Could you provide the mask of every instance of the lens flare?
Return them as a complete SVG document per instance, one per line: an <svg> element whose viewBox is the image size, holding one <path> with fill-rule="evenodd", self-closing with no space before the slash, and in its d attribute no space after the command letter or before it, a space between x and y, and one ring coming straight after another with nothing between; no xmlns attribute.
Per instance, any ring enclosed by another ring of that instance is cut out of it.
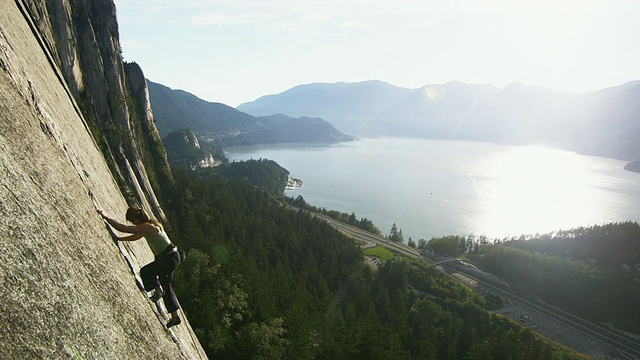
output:
<svg viewBox="0 0 640 360"><path fill-rule="evenodd" d="M429 99L434 100L436 99L438 95L436 91L433 87L426 87L424 90L426 95Z"/></svg>

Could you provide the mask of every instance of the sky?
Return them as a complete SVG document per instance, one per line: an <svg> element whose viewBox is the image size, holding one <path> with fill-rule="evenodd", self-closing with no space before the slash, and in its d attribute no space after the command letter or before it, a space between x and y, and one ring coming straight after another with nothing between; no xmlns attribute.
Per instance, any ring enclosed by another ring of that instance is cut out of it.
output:
<svg viewBox="0 0 640 360"><path fill-rule="evenodd" d="M115 0L124 61L139 63L148 79L174 89L184 90L210 102L219 102L233 107L266 95L280 93L301 84L381 80L396 86L415 89L428 85L457 81L473 84L492 84L501 88L513 82L539 86L555 90L580 93L618 85L640 78L640 0L356 0L210 0Z"/></svg>

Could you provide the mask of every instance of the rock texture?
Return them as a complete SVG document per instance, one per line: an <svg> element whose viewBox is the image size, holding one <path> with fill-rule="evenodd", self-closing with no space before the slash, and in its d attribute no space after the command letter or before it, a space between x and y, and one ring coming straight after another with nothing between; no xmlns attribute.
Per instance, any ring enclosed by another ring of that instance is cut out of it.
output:
<svg viewBox="0 0 640 360"><path fill-rule="evenodd" d="M86 31L80 39L71 17L90 23L92 17L84 18L84 12L64 1L33 1L26 5L20 1L0 0L0 239L0 281L2 288L0 295L0 353L3 358L22 359L86 358L107 359L196 359L207 358L187 321L169 330L164 328L165 314L148 300L135 284L139 267L152 260L152 255L144 242L116 244L96 211L98 207L121 220L130 199L122 195L121 186L129 189L131 195L151 207L154 197L145 172L134 142L103 140L108 136L91 133L113 125L131 129L127 134L134 134L134 123L126 106L117 108L113 94L127 94L126 75L113 54L104 54L95 31ZM112 6L113 11L103 18L103 30L118 31L112 1L73 1L74 6L92 8ZM99 147L115 159L115 169L109 165ZM117 36L111 40L110 47L118 54ZM91 51L99 52L102 63L91 55Z"/></svg>
<svg viewBox="0 0 640 360"><path fill-rule="evenodd" d="M121 55L115 5L112 0L46 0L32 1L16 0L16 4L23 4L27 16L33 20L43 48L48 51L51 60L59 69L68 90L76 101L100 148L109 155L113 173L130 203L138 203L150 208L159 219L166 220L151 183L170 183L172 180L166 155L162 146L152 145L162 142L154 126L151 132L147 123L153 123L152 114L145 109L149 108L146 82L137 64L127 73ZM153 176L149 176L144 165L154 169ZM135 104L146 93L147 99Z"/></svg>

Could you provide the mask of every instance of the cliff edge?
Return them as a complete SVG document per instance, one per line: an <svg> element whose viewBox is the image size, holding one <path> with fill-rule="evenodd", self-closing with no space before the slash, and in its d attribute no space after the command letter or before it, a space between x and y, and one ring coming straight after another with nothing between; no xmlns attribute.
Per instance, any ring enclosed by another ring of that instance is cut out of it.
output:
<svg viewBox="0 0 640 360"><path fill-rule="evenodd" d="M56 66L55 55L48 53L27 11L20 1L0 0L0 237L3 241L0 247L0 280L2 287L0 294L0 352L3 358L24 359L38 358L181 359L201 359L206 357L188 322L167 330L164 326L166 315L162 308L158 309L136 285L139 268L152 260L153 256L144 242L116 243L96 211L97 207L122 220L128 201L122 193L118 178L127 176L114 174L91 133L91 126L85 118L61 69ZM78 67L69 66L71 73L79 80L82 74Z"/></svg>

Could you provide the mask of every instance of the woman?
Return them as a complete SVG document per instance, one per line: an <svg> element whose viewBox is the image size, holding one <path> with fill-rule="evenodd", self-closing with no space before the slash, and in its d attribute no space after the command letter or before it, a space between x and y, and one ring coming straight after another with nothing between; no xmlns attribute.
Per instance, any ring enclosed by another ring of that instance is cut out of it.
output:
<svg viewBox="0 0 640 360"><path fill-rule="evenodd" d="M181 320L178 315L179 305L171 284L173 272L180 263L180 255L177 248L170 240L159 221L152 218L141 208L133 206L126 211L126 220L132 223L132 226L120 223L108 217L100 209L98 212L106 222L120 232L130 233L131 235L118 238L118 241L134 241L144 237L155 256L155 260L141 268L140 273L145 290L154 292L150 299L155 303L162 297L167 311L171 314L171 319L166 323L167 328L180 324Z"/></svg>

